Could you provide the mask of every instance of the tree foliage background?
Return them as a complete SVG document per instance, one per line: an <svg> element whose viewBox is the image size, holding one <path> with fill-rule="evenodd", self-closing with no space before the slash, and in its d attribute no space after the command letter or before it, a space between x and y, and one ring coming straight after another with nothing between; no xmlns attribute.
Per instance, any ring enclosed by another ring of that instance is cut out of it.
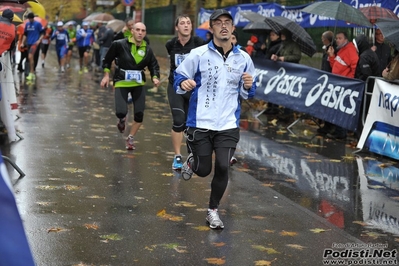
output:
<svg viewBox="0 0 399 266"><path fill-rule="evenodd" d="M95 12L120 13L124 12L125 8L121 0L114 0L114 6L97 6L96 4L97 0L39 0L41 4L45 7L47 16L48 16L50 21L56 20L58 14L59 20L68 20L80 14L85 15L88 10L88 14ZM263 1L259 0L195 0L145 0L145 9L173 5L184 5L184 9L186 9L188 13L194 13L196 8L201 7L209 9L213 9L230 6L238 4L267 2L267 0ZM273 2L285 5L298 5L308 3L311 1L305 0L274 0ZM136 0L133 8L142 9L142 0Z"/></svg>

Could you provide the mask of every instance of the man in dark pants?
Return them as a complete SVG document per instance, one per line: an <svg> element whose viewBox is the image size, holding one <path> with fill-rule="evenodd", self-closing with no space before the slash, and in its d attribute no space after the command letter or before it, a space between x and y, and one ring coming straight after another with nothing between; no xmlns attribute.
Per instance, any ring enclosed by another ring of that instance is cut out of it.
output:
<svg viewBox="0 0 399 266"><path fill-rule="evenodd" d="M173 121L171 133L172 145L175 153L172 165L173 170L182 169L183 161L181 153L181 145L183 138L183 132L186 127L185 124L189 100L191 93L181 94L176 94L173 84L174 78L174 71L179 65L189 54L191 50L206 43L200 37L191 35L192 31L192 25L190 17L187 15L179 15L175 22L175 29L177 33L177 36L167 41L165 45L170 59L170 67L169 82L167 90L169 103Z"/></svg>
<svg viewBox="0 0 399 266"><path fill-rule="evenodd" d="M211 190L206 219L211 229L224 228L224 225L219 216L218 211L219 204L227 187L229 176L229 165L239 139L240 98L246 99L254 97L256 87L253 77L255 73L255 68L253 62L248 54L232 44L231 35L234 30L233 19L230 13L226 10L218 9L210 17L210 30L213 34L213 39L206 45L193 49L180 65L176 68L174 79L174 86L177 93L184 94L191 91L186 124L187 146L191 152L181 170L183 179L189 180L193 174L204 177L210 174L212 170L213 153L215 152L214 174L211 184Z"/></svg>
<svg viewBox="0 0 399 266"><path fill-rule="evenodd" d="M104 59L102 64L104 71L104 76L101 82L101 87L108 87L109 83L109 74L112 62L115 60L117 65L114 76L116 117L120 120L117 125L118 130L123 133L125 129L126 116L128 112L128 94L131 93L134 107L134 120L129 135L126 140L126 150L135 150L134 137L143 122L145 105L145 91L143 86L145 83L145 75L144 70L146 67L149 69L152 80L155 86L159 85L160 70L157 60L152 50L143 39L146 34L146 26L140 22L134 25L132 31L132 37L119 40L112 43Z"/></svg>

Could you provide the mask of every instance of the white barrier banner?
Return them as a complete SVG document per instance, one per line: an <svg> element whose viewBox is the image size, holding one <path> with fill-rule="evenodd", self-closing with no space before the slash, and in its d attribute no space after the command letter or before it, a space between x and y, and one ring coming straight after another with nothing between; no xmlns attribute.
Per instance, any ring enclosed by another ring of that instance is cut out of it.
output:
<svg viewBox="0 0 399 266"><path fill-rule="evenodd" d="M16 95L13 75L12 70L12 66L10 60L10 56L8 52L4 52L0 58L0 64L2 65L2 69L0 72L1 96L2 95L0 103L0 111L1 119L5 126L8 134L8 138L10 142L17 141L18 139L15 128L13 112L11 107L15 105L16 101Z"/></svg>
<svg viewBox="0 0 399 266"><path fill-rule="evenodd" d="M376 79L374 86L371 100L366 120L357 148L363 149L399 160L399 114L396 112L399 105L399 85L387 82L381 79Z"/></svg>

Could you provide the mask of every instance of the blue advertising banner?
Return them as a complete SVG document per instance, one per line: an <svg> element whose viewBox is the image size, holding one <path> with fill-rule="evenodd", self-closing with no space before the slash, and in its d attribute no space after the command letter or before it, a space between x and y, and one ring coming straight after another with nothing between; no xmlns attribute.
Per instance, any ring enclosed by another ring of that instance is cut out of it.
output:
<svg viewBox="0 0 399 266"><path fill-rule="evenodd" d="M255 58L254 62L257 74L257 87L255 98L287 107L298 112L305 113L317 118L327 121L352 131L355 131L358 124L365 83L362 80L354 79L336 75L300 64L289 63Z"/></svg>
<svg viewBox="0 0 399 266"><path fill-rule="evenodd" d="M376 78L373 88L372 95L368 112L362 133L356 148L363 149L398 160L399 160L399 115L397 111L399 107L399 85L396 83L392 83L387 81L382 78Z"/></svg>
<svg viewBox="0 0 399 266"><path fill-rule="evenodd" d="M250 22L239 14L242 12L253 12L258 13L266 17L283 16L288 18L296 22L304 28L321 27L353 27L357 25L348 24L344 21L341 21L330 18L303 12L301 10L310 4L295 6L284 6L274 3L264 2L266 3L248 4L243 4L224 8L229 11L234 19L234 24L238 27L243 27ZM357 8L365 7L375 5L392 10L395 14L399 14L399 1L381 0L341 0L345 3ZM199 24L200 24L208 20L213 11L201 8L199 15Z"/></svg>

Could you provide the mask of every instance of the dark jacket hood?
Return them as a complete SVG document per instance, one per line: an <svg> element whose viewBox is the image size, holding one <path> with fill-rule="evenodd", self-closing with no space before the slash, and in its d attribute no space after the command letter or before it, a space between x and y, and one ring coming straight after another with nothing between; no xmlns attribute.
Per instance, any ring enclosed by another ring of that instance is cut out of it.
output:
<svg viewBox="0 0 399 266"><path fill-rule="evenodd" d="M361 54L365 51L370 48L370 44L367 37L363 34L359 34L354 40L354 44L357 49L359 54Z"/></svg>

